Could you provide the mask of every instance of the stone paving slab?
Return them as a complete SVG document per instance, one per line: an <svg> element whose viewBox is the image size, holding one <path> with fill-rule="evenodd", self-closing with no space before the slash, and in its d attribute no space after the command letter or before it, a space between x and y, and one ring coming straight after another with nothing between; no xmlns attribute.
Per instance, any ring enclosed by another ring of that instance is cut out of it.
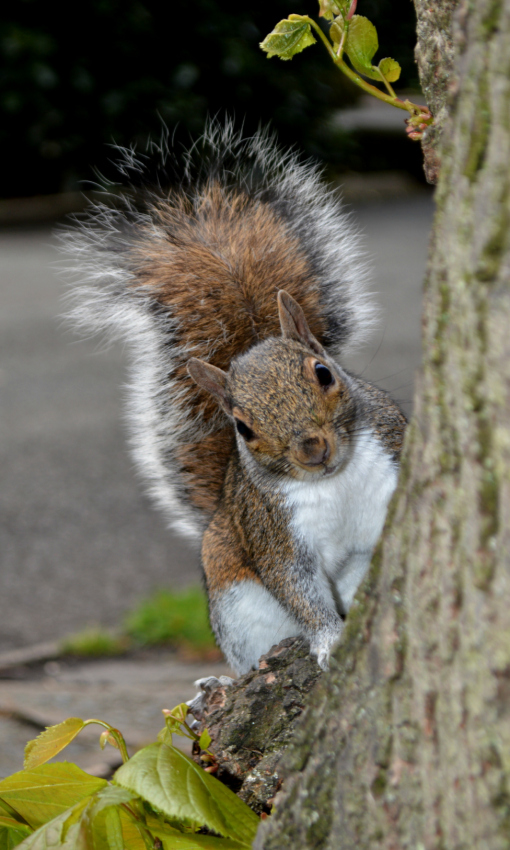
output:
<svg viewBox="0 0 510 850"><path fill-rule="evenodd" d="M213 675L233 675L226 664L206 662L184 663L169 653L131 659L115 659L70 663L64 660L47 662L44 666L30 671L26 679L0 680L0 778L22 769L24 745L40 733L45 726L56 724L71 716L87 719L92 717L105 720L121 730L131 753L154 740L164 723L161 711L191 699L195 694L193 683L197 678ZM61 761L73 761L86 770L97 775L108 775L119 763L117 751L110 747L101 752L98 743L101 726L84 729L76 741L56 758ZM175 737L175 743L188 752L189 746L187 740Z"/></svg>

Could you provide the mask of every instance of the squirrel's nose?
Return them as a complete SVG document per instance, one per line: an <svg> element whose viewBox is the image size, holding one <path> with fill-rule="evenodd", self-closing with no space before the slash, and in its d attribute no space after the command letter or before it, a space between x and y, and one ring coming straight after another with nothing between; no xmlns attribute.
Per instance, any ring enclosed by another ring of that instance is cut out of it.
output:
<svg viewBox="0 0 510 850"><path fill-rule="evenodd" d="M327 439L321 435L316 435L302 440L299 453L301 456L300 461L306 464L315 465L326 463L330 456L331 452L331 448Z"/></svg>

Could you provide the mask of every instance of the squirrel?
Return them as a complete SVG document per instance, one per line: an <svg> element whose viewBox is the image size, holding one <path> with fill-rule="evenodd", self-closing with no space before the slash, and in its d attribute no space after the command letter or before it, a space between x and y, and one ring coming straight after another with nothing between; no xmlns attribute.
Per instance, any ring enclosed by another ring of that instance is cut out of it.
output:
<svg viewBox="0 0 510 850"><path fill-rule="evenodd" d="M264 130L246 139L231 126L210 122L203 138L180 161L163 145L158 149L168 176L169 166L178 174L169 187L129 191L112 205L98 201L83 221L63 237L79 279L73 317L77 325L107 331L127 341L133 354L128 409L135 460L149 483L149 491L179 532L202 540L202 561L212 629L229 664L241 675L257 665L259 657L284 638L305 635L320 666L325 669L357 589L367 571L396 484L406 418L387 393L343 369L338 360L347 349L365 339L377 315L367 290L367 270L358 232L332 191L323 184L320 168L282 151ZM120 169L125 176L144 179L153 159L124 149Z"/></svg>

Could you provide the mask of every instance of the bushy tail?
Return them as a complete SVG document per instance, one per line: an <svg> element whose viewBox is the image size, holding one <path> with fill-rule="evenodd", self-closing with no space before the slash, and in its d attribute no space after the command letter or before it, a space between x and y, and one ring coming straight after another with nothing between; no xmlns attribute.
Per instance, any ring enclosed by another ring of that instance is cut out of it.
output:
<svg viewBox="0 0 510 850"><path fill-rule="evenodd" d="M334 356L364 339L373 326L374 310L365 288L366 269L357 234L345 212L322 182L317 167L300 163L293 154L283 154L263 131L245 140L228 125L210 124L203 138L176 163L174 154L165 150L165 168L180 171L179 188L127 192L117 205L96 204L81 223L61 236L77 277L72 317L77 325L107 331L128 341L132 354L129 410L135 459L150 483L150 492L180 531L195 536L203 531L216 507L234 437L231 426L209 396L192 383L185 367L192 355L227 370L231 358L265 337L279 334L276 292L285 289L302 305L313 333ZM122 151L121 171L126 175L144 175L152 160Z"/></svg>

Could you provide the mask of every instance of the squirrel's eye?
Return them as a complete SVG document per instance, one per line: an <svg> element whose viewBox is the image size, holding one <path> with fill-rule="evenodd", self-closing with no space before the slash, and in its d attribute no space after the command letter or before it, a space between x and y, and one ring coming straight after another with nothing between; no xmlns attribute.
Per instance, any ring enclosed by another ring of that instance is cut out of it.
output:
<svg viewBox="0 0 510 850"><path fill-rule="evenodd" d="M315 372L320 385L324 387L328 387L335 381L331 372L327 367L320 363L315 363Z"/></svg>
<svg viewBox="0 0 510 850"><path fill-rule="evenodd" d="M235 419L236 427L239 434L247 441L251 441L255 435L253 431L242 421L238 419Z"/></svg>

